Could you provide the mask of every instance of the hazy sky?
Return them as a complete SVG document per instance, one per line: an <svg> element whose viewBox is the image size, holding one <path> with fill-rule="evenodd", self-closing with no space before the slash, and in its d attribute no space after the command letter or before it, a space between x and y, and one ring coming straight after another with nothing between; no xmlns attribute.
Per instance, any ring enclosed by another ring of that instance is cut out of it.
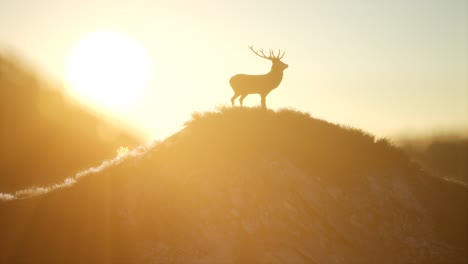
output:
<svg viewBox="0 0 468 264"><path fill-rule="evenodd" d="M127 33L145 47L154 64L154 83L144 100L136 107L119 111L121 118L146 131L150 138L161 139L180 128L193 111L213 110L217 105L229 104L232 91L228 83L229 77L237 73L266 73L270 68L270 63L253 55L246 46L253 44L259 48L280 48L286 51L283 61L289 64L281 85L268 96L267 103L270 108L290 107L309 112L315 117L364 129L379 136L386 136L407 131L425 132L434 130L463 129L468 130L468 0L394 0L318 1L314 0L262 1L222 1L218 0L178 1L137 0L121 1L83 0L79 1L57 0L0 0L0 47L17 53L39 67L52 78L59 81L63 79L64 62L72 47L86 34L96 30L115 30ZM251 95L244 100L247 105L259 105L259 96Z"/></svg>

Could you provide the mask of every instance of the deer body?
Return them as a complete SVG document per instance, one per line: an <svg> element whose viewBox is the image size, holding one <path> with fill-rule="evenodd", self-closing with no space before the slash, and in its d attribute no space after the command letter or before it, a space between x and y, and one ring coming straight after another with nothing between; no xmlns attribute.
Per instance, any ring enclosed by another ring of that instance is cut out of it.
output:
<svg viewBox="0 0 468 264"><path fill-rule="evenodd" d="M283 76L283 71L289 66L281 61L281 59L284 55L280 56L280 51L276 57L270 50L270 56L267 57L261 50L260 52L254 51L252 47L249 47L255 54L263 58L268 59L272 61L272 67L269 73L262 75L255 75L239 74L235 75L231 78L229 82L234 92L234 94L231 100L232 105L234 106L235 99L240 96L239 102L242 107L243 101L245 97L249 94L259 94L261 97L261 103L263 108L266 108L266 96L274 89L278 87L282 80Z"/></svg>

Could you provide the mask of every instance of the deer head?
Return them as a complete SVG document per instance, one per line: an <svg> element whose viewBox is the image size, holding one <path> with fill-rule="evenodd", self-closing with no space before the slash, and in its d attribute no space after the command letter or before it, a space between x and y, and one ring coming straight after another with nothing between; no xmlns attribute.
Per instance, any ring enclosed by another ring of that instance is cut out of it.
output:
<svg viewBox="0 0 468 264"><path fill-rule="evenodd" d="M269 52L269 56L265 56L263 49L258 51L254 50L253 45L248 48L255 54L260 57L266 59L270 60L272 63L272 71L278 71L276 70L282 71L287 68L289 68L287 64L282 62L281 60L285 54L285 50L281 55L281 50L278 50L278 54L276 56L275 54L270 48Z"/></svg>

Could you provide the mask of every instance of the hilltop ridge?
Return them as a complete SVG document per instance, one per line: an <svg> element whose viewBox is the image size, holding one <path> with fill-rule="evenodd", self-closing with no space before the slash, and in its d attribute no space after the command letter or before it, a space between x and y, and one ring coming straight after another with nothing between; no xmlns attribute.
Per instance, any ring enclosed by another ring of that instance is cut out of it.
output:
<svg viewBox="0 0 468 264"><path fill-rule="evenodd" d="M79 263L411 263L463 263L468 256L466 201L468 194L466 187L430 176L409 160L403 152L386 141L356 129L335 125L294 110L273 111L256 108L222 108L215 112L195 113L184 129L158 144L136 154L122 157L113 165L80 178L70 186L29 198L0 203L0 233L0 263L22 262L49 263L56 262Z"/></svg>

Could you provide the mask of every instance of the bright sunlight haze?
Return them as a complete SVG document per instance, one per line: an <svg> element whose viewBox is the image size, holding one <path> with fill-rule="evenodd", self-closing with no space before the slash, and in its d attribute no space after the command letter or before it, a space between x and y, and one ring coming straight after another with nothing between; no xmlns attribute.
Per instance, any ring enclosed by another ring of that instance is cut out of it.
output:
<svg viewBox="0 0 468 264"><path fill-rule="evenodd" d="M206 111L220 105L231 105L232 90L228 82L230 77L236 74L266 74L270 69L271 63L256 56L248 49L249 44L266 51L280 49L286 52L283 60L289 67L280 86L267 97L269 109L296 108L310 113L315 117L363 129L381 137L389 137L403 133L425 134L440 131L467 133L468 125L468 29L468 2L463 0L361 1L321 1L315 0L261 1L153 1L139 0L125 1L95 0L69 1L46 1L7 0L0 3L0 49L11 49L27 59L42 72L66 86L76 99L142 132L148 140L162 139L181 129L187 117L194 111ZM259 98L251 94L244 102L247 107L259 106Z"/></svg>
<svg viewBox="0 0 468 264"><path fill-rule="evenodd" d="M131 107L139 101L149 87L153 75L151 62L144 49L139 43L128 36L122 33L110 31L97 31L86 36L74 47L70 53L66 66L66 80L71 90L72 94L77 95L101 110L105 110L115 112L121 112L124 108Z"/></svg>

